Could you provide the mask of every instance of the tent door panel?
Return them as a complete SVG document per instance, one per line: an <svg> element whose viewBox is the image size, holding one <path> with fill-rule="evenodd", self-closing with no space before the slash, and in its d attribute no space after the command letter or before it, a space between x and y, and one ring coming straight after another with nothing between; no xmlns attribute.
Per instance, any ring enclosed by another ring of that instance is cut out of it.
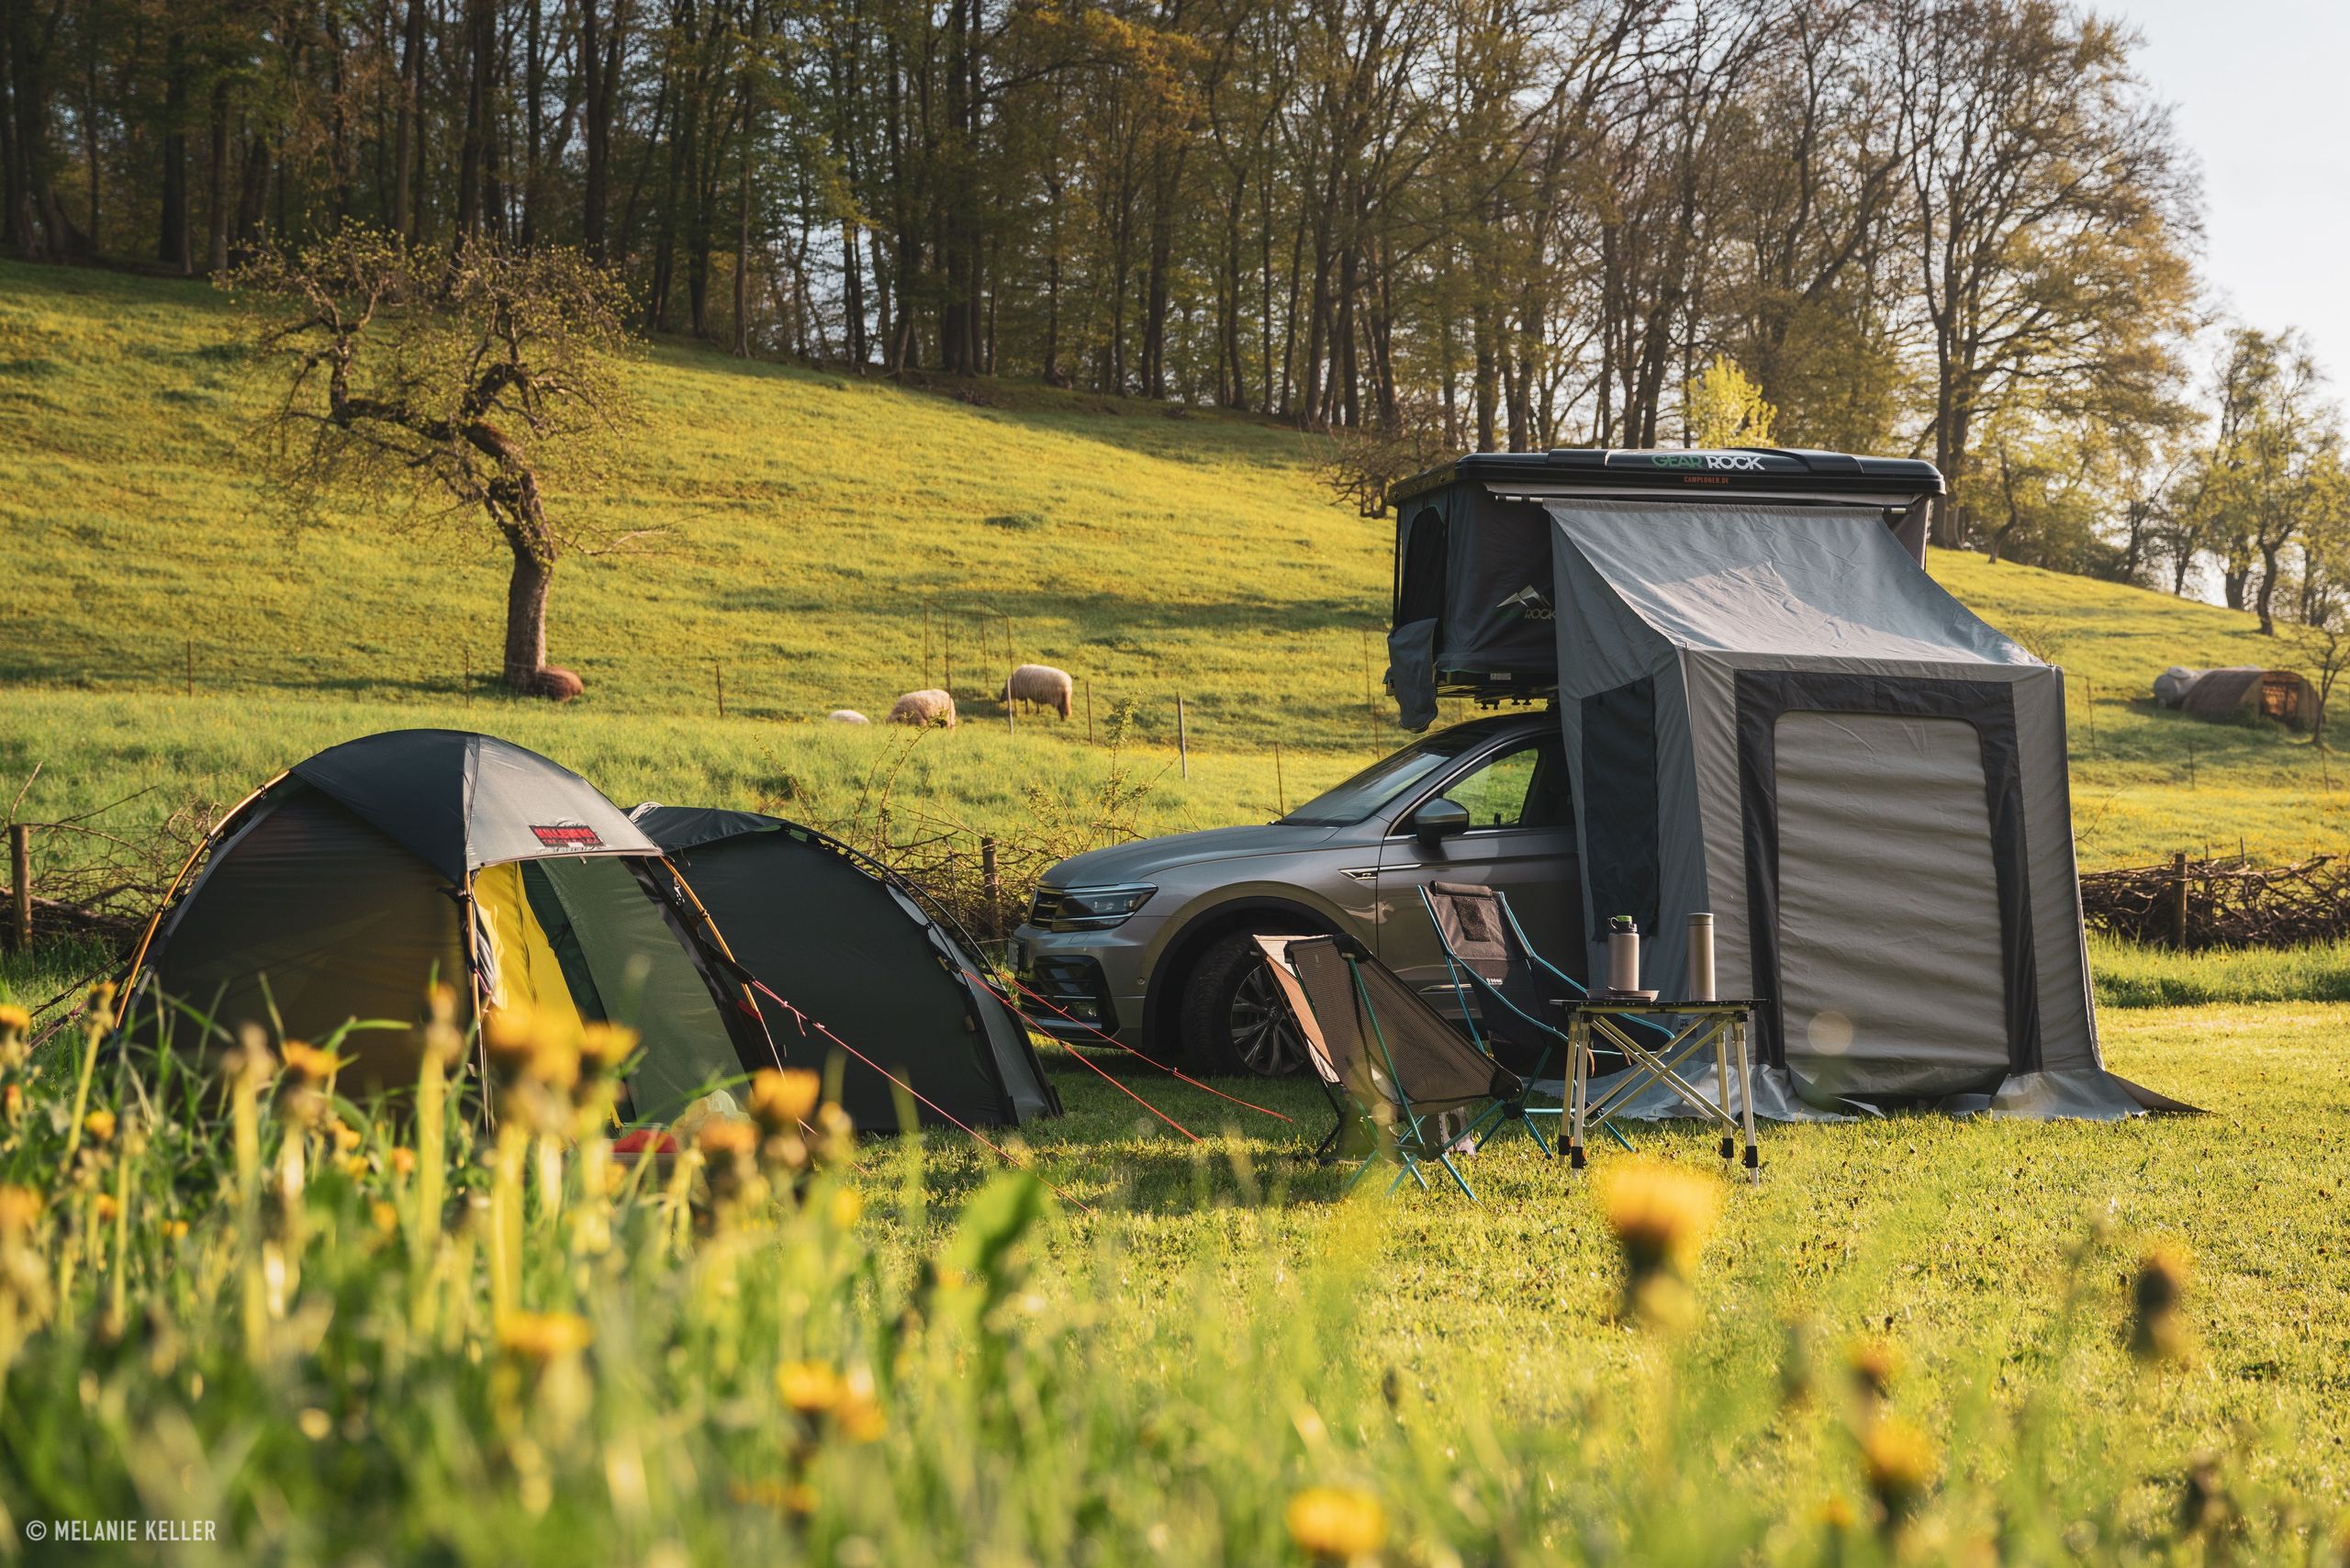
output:
<svg viewBox="0 0 2350 1568"><path fill-rule="evenodd" d="M1779 848L1778 935L1786 1049L1804 1073L1830 1093L1863 1083L1874 1092L1938 1094L1975 1088L2005 1070L2010 1058L2003 975L2001 917L1982 748L1976 728L1964 721L1907 714L1796 711L1779 716L1774 745Z"/></svg>

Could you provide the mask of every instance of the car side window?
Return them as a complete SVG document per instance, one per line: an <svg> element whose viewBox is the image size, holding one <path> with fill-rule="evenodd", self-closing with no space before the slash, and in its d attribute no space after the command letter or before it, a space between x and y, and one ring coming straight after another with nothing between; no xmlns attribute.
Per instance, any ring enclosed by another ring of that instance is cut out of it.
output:
<svg viewBox="0 0 2350 1568"><path fill-rule="evenodd" d="M1573 824L1572 792L1565 767L1562 737L1550 734L1496 754L1442 790L1442 795L1467 809L1472 830L1520 827L1561 828Z"/></svg>

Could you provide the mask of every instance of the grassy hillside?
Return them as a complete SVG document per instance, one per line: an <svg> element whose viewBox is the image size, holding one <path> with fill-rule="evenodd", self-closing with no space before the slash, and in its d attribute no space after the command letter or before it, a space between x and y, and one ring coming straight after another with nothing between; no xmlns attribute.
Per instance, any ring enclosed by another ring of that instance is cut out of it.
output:
<svg viewBox="0 0 2350 1568"><path fill-rule="evenodd" d="M560 711L491 692L504 585L500 559L475 534L399 534L363 510L296 535L270 513L239 436L257 392L229 352L229 308L201 286L0 265L0 581L13 586L0 634L0 779L46 765L27 814L58 817L152 785L156 792L109 819L134 829L192 795L221 800L331 740L393 724L457 723L501 731L583 768L615 794L768 803L834 821L887 796L898 809L1037 837L1036 815L1087 816L1113 768L1150 788L1120 819L1147 832L1263 816L1397 743L1391 715L1374 722L1364 700L1389 580L1389 527L1335 506L1313 478L1305 438L1265 423L1022 387L924 394L665 344L647 350L635 381L647 418L610 487L554 494L563 516L594 528L666 530L646 550L564 563L555 588L552 656L587 677L588 696ZM2210 844L2284 856L2342 841L2344 807L2310 745L2277 731L2198 723L2154 710L2148 682L2165 665L2265 661L2277 653L2242 615L1968 556L1939 555L1935 573L1988 617L2072 672L2077 823L2086 864L2126 862ZM1078 721L1006 727L987 700L1008 659L1058 663L1086 682L1098 738L1125 712L1132 745L1114 766ZM952 678L968 725L920 743L822 725L834 706L882 712L897 691ZM1186 777L1172 766L1179 694L1193 751Z"/></svg>

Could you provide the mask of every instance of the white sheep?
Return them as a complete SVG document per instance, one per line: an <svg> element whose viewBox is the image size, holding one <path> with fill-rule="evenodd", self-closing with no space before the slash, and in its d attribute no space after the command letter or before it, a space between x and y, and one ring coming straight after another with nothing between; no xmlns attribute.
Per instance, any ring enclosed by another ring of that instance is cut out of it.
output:
<svg viewBox="0 0 2350 1568"><path fill-rule="evenodd" d="M841 709L831 711L827 716L829 722L840 723L863 725L870 722L865 714L854 710Z"/></svg>
<svg viewBox="0 0 2350 1568"><path fill-rule="evenodd" d="M887 717L890 723L922 726L955 727L957 722L955 702L950 693L941 689L928 689L906 693L897 699Z"/></svg>
<svg viewBox="0 0 2350 1568"><path fill-rule="evenodd" d="M1072 715L1073 678L1065 671L1050 666L1027 664L1016 667L1002 689L998 693L997 700L1008 704L1015 700L1053 708L1064 721Z"/></svg>

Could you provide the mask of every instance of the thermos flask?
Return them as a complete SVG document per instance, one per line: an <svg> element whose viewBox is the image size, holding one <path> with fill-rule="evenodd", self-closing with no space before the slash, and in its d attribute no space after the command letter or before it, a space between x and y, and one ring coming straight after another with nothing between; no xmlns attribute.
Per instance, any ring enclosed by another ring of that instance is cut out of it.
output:
<svg viewBox="0 0 2350 1568"><path fill-rule="evenodd" d="M1698 912L1688 916L1685 1000L1710 1002L1716 1000L1716 982L1713 913Z"/></svg>
<svg viewBox="0 0 2350 1568"><path fill-rule="evenodd" d="M1639 991L1639 933L1630 916L1619 914L1611 920L1608 935L1609 990L1618 993L1628 993Z"/></svg>

